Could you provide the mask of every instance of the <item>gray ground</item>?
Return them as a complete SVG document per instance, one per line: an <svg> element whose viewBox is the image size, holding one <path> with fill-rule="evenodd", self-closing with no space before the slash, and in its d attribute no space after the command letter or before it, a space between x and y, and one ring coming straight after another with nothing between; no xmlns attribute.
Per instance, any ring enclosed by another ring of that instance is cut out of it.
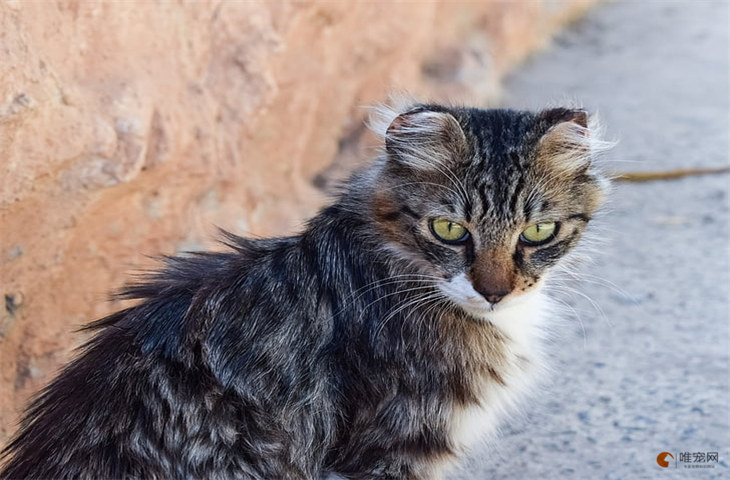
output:
<svg viewBox="0 0 730 480"><path fill-rule="evenodd" d="M616 185L609 210L595 232L605 238L592 266L583 269L586 281L573 284L597 303L602 312L577 295L572 300L585 330L575 316L553 347L556 374L521 418L508 425L497 444L474 453L471 460L450 478L544 479L730 478L730 317L728 305L730 296L729 175L720 175L650 183ZM621 142L607 157L611 169L646 170L729 165L730 144L730 22L728 2L687 1L683 3L651 1L606 4L556 39L554 46L528 63L508 80L506 105L533 108L566 99L576 99L592 111L599 110L610 136ZM710 469L686 469L683 463L662 470L655 457L664 450L677 457L680 452L719 452L719 461Z"/></svg>

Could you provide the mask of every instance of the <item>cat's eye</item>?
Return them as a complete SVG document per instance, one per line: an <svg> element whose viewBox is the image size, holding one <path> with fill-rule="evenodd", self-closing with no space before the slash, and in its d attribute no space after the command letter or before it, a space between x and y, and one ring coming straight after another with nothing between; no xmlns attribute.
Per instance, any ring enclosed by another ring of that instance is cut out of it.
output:
<svg viewBox="0 0 730 480"><path fill-rule="evenodd" d="M435 219L430 222L430 228L433 235L438 239L447 244L456 244L463 243L468 238L469 234L468 230L462 225L456 222L446 219Z"/></svg>
<svg viewBox="0 0 730 480"><path fill-rule="evenodd" d="M528 226L520 235L520 240L527 245L532 246L536 246L548 243L557 235L559 225L555 222L542 222Z"/></svg>

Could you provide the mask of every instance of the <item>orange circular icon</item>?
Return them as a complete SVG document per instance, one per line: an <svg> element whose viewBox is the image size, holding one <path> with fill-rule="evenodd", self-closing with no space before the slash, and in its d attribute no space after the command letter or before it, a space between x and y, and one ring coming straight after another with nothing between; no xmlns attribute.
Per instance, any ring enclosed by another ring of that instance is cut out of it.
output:
<svg viewBox="0 0 730 480"><path fill-rule="evenodd" d="M672 457L670 458L674 459L673 455L671 453L667 452L663 452L658 455L656 460L658 465L663 468L667 468L669 466L669 462L666 459L667 456Z"/></svg>

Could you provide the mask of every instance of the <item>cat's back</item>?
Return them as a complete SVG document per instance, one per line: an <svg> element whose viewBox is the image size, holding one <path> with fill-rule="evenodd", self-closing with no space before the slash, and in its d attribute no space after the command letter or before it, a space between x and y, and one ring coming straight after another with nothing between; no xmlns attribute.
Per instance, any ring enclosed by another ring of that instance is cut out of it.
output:
<svg viewBox="0 0 730 480"><path fill-rule="evenodd" d="M261 477L272 464L289 455L283 446L291 443L284 431L293 418L272 418L271 412L286 412L301 402L301 409L324 407L301 399L318 386L314 362L295 361L298 351L316 352L320 346L314 339L304 311L294 309L293 282L308 283L294 273L296 252L294 239L252 241L230 237L234 253L202 254L168 259L164 269L122 292L125 297L142 299L135 305L89 325L96 333L76 358L32 403L18 433L3 453L7 460L0 474L3 478L208 478ZM308 442L316 442L326 428L313 421ZM249 459L258 458L256 466Z"/></svg>

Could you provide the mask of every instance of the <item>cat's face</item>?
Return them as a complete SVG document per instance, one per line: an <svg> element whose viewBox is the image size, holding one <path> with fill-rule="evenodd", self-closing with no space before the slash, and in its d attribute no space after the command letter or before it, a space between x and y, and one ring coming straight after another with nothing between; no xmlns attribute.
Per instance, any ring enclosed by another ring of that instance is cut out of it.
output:
<svg viewBox="0 0 730 480"><path fill-rule="evenodd" d="M436 283L447 297L467 311L480 314L518 302L525 294L540 288L546 273L577 243L589 220L602 201L604 182L591 166L591 145L585 112L555 108L538 114L502 110L446 109L442 107L420 106L396 117L390 124L385 135L387 157L380 172L372 204L374 217L391 250L413 262L425 274L437 277Z"/></svg>

